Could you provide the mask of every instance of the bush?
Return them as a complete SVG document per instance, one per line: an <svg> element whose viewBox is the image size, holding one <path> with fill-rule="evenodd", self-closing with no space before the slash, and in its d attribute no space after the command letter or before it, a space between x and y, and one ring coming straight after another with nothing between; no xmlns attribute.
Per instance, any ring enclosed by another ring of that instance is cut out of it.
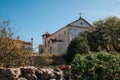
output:
<svg viewBox="0 0 120 80"><path fill-rule="evenodd" d="M49 66L53 64L52 54L48 53L45 53L41 54L41 60L42 58L41 64L44 66Z"/></svg>
<svg viewBox="0 0 120 80"><path fill-rule="evenodd" d="M34 55L30 56L29 60L30 66L34 66L38 68L49 66L52 66L53 63L52 54L48 53L42 53L39 55Z"/></svg>
<svg viewBox="0 0 120 80"><path fill-rule="evenodd" d="M77 54L75 57L72 63L71 62L72 69L71 67L72 71L72 78L76 80L119 80L120 78L120 54L110 54L102 52L98 52L100 53L94 54L83 55Z"/></svg>
<svg viewBox="0 0 120 80"><path fill-rule="evenodd" d="M28 65L28 56L27 58L26 54L10 53L9 54L5 56L4 54L5 57L4 57L0 55L0 67L7 67L5 68L14 67L18 67Z"/></svg>
<svg viewBox="0 0 120 80"><path fill-rule="evenodd" d="M76 38L72 40L68 48L67 52L65 56L65 59L68 64L72 61L75 55L75 54L80 53L80 54L84 54L89 52L89 47L87 43L87 40L81 36L80 38Z"/></svg>

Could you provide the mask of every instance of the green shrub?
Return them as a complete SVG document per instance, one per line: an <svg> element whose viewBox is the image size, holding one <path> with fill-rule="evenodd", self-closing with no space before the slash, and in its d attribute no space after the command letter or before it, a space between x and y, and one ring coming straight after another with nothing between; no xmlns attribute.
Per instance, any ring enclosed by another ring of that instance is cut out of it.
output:
<svg viewBox="0 0 120 80"><path fill-rule="evenodd" d="M81 36L80 38L76 38L72 40L68 48L67 52L65 56L65 59L68 64L72 61L76 53L84 54L89 52L89 47L87 43L87 40Z"/></svg>
<svg viewBox="0 0 120 80"><path fill-rule="evenodd" d="M74 59L72 63L71 62L72 69L71 67L72 73L72 78L76 80L120 80L120 54L110 54L102 52L98 52L100 53L83 55L77 54Z"/></svg>

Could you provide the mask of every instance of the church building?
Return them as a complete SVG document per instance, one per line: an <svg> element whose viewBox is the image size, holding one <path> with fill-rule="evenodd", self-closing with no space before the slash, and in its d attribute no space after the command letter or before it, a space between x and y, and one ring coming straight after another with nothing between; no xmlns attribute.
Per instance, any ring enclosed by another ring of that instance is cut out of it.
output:
<svg viewBox="0 0 120 80"><path fill-rule="evenodd" d="M59 53L63 54L61 53L66 53L68 47L72 39L75 39L73 38L78 37L79 33L89 30L89 29L92 25L85 20L85 19L80 16L81 17L77 20L73 21L73 22L68 24L55 32L52 34L51 34L47 32L46 33L42 35L43 43L42 47L43 45L43 51L47 53L52 53L57 54L55 53Z"/></svg>

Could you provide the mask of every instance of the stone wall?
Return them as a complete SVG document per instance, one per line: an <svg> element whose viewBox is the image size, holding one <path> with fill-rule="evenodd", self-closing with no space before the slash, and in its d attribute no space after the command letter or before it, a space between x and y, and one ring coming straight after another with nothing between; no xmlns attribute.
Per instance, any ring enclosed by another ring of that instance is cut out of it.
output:
<svg viewBox="0 0 120 80"><path fill-rule="evenodd" d="M0 80L63 80L64 74L63 76L63 72L64 71L60 70L60 68L50 69L52 68L39 68L39 69L35 67L31 66L27 67L23 67L15 68L0 68Z"/></svg>

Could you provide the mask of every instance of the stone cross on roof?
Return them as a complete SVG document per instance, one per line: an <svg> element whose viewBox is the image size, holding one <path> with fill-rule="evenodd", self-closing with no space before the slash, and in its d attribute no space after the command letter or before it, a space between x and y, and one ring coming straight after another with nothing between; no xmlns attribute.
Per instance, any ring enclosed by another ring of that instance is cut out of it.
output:
<svg viewBox="0 0 120 80"><path fill-rule="evenodd" d="M82 13L79 13L81 19L81 17Z"/></svg>

